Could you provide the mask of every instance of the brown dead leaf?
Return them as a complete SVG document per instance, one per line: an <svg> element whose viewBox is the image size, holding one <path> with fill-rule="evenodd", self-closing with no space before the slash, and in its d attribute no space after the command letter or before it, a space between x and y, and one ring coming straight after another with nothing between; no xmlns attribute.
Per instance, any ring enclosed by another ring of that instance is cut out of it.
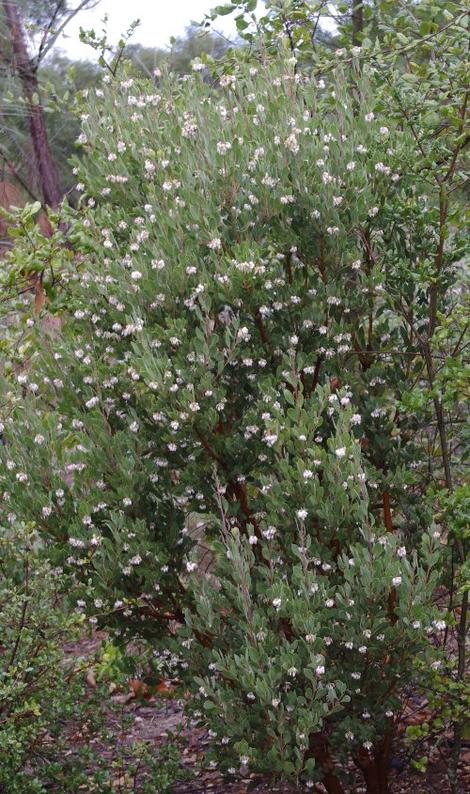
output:
<svg viewBox="0 0 470 794"><path fill-rule="evenodd" d="M46 295L44 289L40 280L36 278L34 288L34 310L37 315L39 313L46 302Z"/></svg>
<svg viewBox="0 0 470 794"><path fill-rule="evenodd" d="M168 694L173 692L175 688L169 681L168 681L163 680L158 683L156 687L156 691L161 695L163 695Z"/></svg>
<svg viewBox="0 0 470 794"><path fill-rule="evenodd" d="M146 683L140 680L136 679L130 679L128 683L133 697L140 698L149 699L151 696L150 688Z"/></svg>
<svg viewBox="0 0 470 794"><path fill-rule="evenodd" d="M330 384L330 388L334 391L340 388L341 387L341 383L340 379L336 376L332 376L334 377L331 377L329 382Z"/></svg>
<svg viewBox="0 0 470 794"><path fill-rule="evenodd" d="M24 200L23 195L20 189L16 187L13 183L5 180L0 180L0 206L7 210L12 207L22 207L24 204Z"/></svg>
<svg viewBox="0 0 470 794"><path fill-rule="evenodd" d="M96 688L97 684L95 675L94 671L92 669L88 670L85 678L87 685L91 687L92 688Z"/></svg>
<svg viewBox="0 0 470 794"><path fill-rule="evenodd" d="M52 226L45 212L41 211L37 218L37 223L43 235L47 237L51 236L53 232Z"/></svg>

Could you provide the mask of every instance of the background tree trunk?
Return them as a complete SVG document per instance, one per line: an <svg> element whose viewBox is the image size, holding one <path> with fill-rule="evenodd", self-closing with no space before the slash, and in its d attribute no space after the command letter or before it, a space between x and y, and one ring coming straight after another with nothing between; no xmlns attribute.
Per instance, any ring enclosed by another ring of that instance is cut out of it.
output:
<svg viewBox="0 0 470 794"><path fill-rule="evenodd" d="M39 97L39 86L37 76L37 63L29 55L24 36L17 5L15 0L3 0L3 7L8 28L10 33L11 43L15 61L14 65L22 86L23 94L26 104L35 163L41 189L45 203L54 208L60 204L62 196L57 170L50 151L43 110Z"/></svg>

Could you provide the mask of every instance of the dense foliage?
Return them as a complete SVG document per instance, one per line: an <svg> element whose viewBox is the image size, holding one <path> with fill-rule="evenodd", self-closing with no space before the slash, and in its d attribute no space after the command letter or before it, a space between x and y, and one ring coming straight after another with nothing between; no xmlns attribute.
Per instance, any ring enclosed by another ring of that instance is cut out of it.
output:
<svg viewBox="0 0 470 794"><path fill-rule="evenodd" d="M333 394L344 384L344 405L353 400L355 433L361 439L381 510L384 492L396 498L396 521L410 537L422 521L413 487L414 471L403 467L416 456L414 414L396 411L406 365L393 355L401 332L395 316L386 307L384 279L396 280L395 263L402 256L403 230L387 223L406 193L417 187L396 171L412 147L408 133L381 125L366 94L357 110L345 102L347 86L339 77L334 98L313 80L301 85L289 64L286 72L247 75L234 92L235 78L227 78L226 100L245 104L234 114L196 77L175 95L170 78L154 94L135 95L132 80L121 84L119 104L112 91L88 104L84 130L104 125L118 139L98 138L86 166L87 209L74 221L68 239L79 240L87 263L78 276L66 271L67 290L61 293L75 313L52 344L38 344L26 370L17 376L25 394L18 393L17 411L29 424L8 421L5 457L11 458L15 434L20 448L3 478L10 481L10 503L28 510L46 533L70 544L65 561L86 582L93 571L105 613L114 613L113 601L124 592L131 602L116 609L140 623L148 609L158 611L141 629L149 632L186 597L179 573L191 541L184 517L192 512L217 514L211 471L215 464L223 474L234 510L246 524L263 505L262 493L253 480L271 469L282 438L283 413L297 401L314 399L317 383L331 381ZM406 231L425 245L419 204ZM321 447L330 435L334 402L318 429ZM145 145L158 111L159 154ZM42 247L42 256L51 257L54 240ZM155 582L155 562L164 570ZM44 266L35 247L36 268Z"/></svg>
<svg viewBox="0 0 470 794"><path fill-rule="evenodd" d="M50 215L55 231L46 241L34 226L34 207L16 216L18 242L8 260L5 281L12 290L37 271L35 309L10 323L3 410L2 522L34 521L54 566L59 566L77 611L123 640L139 636L151 641L169 669L187 677L192 719L211 728L211 760L230 776L253 770L324 786L337 794L353 784L340 764L351 757L371 792L386 792L391 746L401 715L402 697L409 685L449 690L447 720L454 726L454 753L449 775L454 788L465 706L466 558L468 494L458 460L468 439L464 410L466 382L465 238L461 213L466 87L460 47L466 36L463 11L454 9L453 26L422 29L420 41L387 39L387 19L378 31L389 50L365 42L313 67L296 38L279 45L280 17L267 18L268 55L244 50L216 73L199 57L185 80L157 70L151 82L123 75L88 94L81 113L84 160L76 165L81 208ZM415 59L402 68L412 44ZM432 33L433 58L425 59Z"/></svg>

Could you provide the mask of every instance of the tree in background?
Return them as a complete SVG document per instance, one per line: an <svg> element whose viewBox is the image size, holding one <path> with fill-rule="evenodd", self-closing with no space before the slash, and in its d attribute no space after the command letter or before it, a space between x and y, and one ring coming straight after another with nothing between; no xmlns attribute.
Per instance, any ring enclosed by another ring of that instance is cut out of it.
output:
<svg viewBox="0 0 470 794"><path fill-rule="evenodd" d="M172 38L168 49L145 47L138 44L131 44L126 47L125 58L134 64L138 73L142 76L153 77L156 69L167 68L177 75L182 76L191 72L191 64L197 58L206 55L216 60L220 60L234 44L217 32L202 31L194 26L190 26L183 37Z"/></svg>
<svg viewBox="0 0 470 794"><path fill-rule="evenodd" d="M71 157L76 154L80 123L74 108L76 97L98 84L102 68L93 62L81 60L75 62L53 47L69 20L83 9L93 7L92 2L75 4L73 8L58 2L54 10L49 3L34 1L9 4L9 15L20 23L15 29L22 45L23 58L28 58L26 67L20 70L12 46L12 37L3 5L0 9L0 69L4 76L0 91L1 120L0 161L0 207L23 206L25 199L38 200L53 207L65 194L72 203L76 202L75 181L70 164ZM217 60L226 53L231 44L223 35L190 27L184 36L172 40L167 49L127 43L128 35L114 51L114 56L134 64L134 74L153 78L155 69L167 67L179 75L190 73L193 58L205 55ZM102 54L114 50L107 45L105 31L102 40L89 30L87 41ZM0 224L0 234L3 248L8 248L7 225L4 219ZM21 92L20 71L32 92L29 101ZM33 43L26 43L26 35L33 31ZM28 55L32 45L36 46L36 56ZM41 216L43 229L47 232L45 216ZM43 185L50 200L46 201Z"/></svg>
<svg viewBox="0 0 470 794"><path fill-rule="evenodd" d="M19 3L14 0L2 0L0 11L0 63L7 76L16 80L22 96L21 108L28 131L32 157L34 181L45 204L51 207L57 207L63 196L63 189L59 177L58 169L51 149L44 111L44 102L39 70L49 52L70 20L83 9L93 7L99 0L82 0L72 6L64 0L56 0L52 3L34 0ZM22 173L20 168L13 166L10 170L29 192L34 192L27 174ZM7 165L16 159L9 146L3 149L3 140L0 154ZM32 30L37 40L36 52L31 54L25 33ZM18 144L17 129L10 129L5 137L13 144L13 153Z"/></svg>

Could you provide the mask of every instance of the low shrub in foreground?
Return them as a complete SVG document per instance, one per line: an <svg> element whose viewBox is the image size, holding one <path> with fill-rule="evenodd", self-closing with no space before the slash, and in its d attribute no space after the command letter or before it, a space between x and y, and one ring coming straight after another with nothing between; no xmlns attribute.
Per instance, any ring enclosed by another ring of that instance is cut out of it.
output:
<svg viewBox="0 0 470 794"><path fill-rule="evenodd" d="M64 612L57 572L37 556L38 536L36 531L15 526L6 530L2 528L0 542L0 789L10 794L22 794L45 791L41 781L45 766L55 758L55 744L59 739L68 718L72 717L83 694L83 688L76 679L74 667L65 663L63 645L76 638L81 620Z"/></svg>
<svg viewBox="0 0 470 794"><path fill-rule="evenodd" d="M0 790L3 794L43 794L47 791L75 794L81 790L104 794L131 790L143 794L162 794L170 790L176 778L188 776L181 768L179 746L170 741L159 748L145 741L130 743L122 741L132 722L131 714L120 714L122 707L112 702L108 688L103 685L91 690L85 686L85 673L91 661L66 654L67 648L83 634L83 616L66 612L63 596L64 582L60 580L61 572L53 569L42 559L40 538L33 529L15 525L3 530L0 539ZM107 726L106 716L112 713L113 717Z"/></svg>

